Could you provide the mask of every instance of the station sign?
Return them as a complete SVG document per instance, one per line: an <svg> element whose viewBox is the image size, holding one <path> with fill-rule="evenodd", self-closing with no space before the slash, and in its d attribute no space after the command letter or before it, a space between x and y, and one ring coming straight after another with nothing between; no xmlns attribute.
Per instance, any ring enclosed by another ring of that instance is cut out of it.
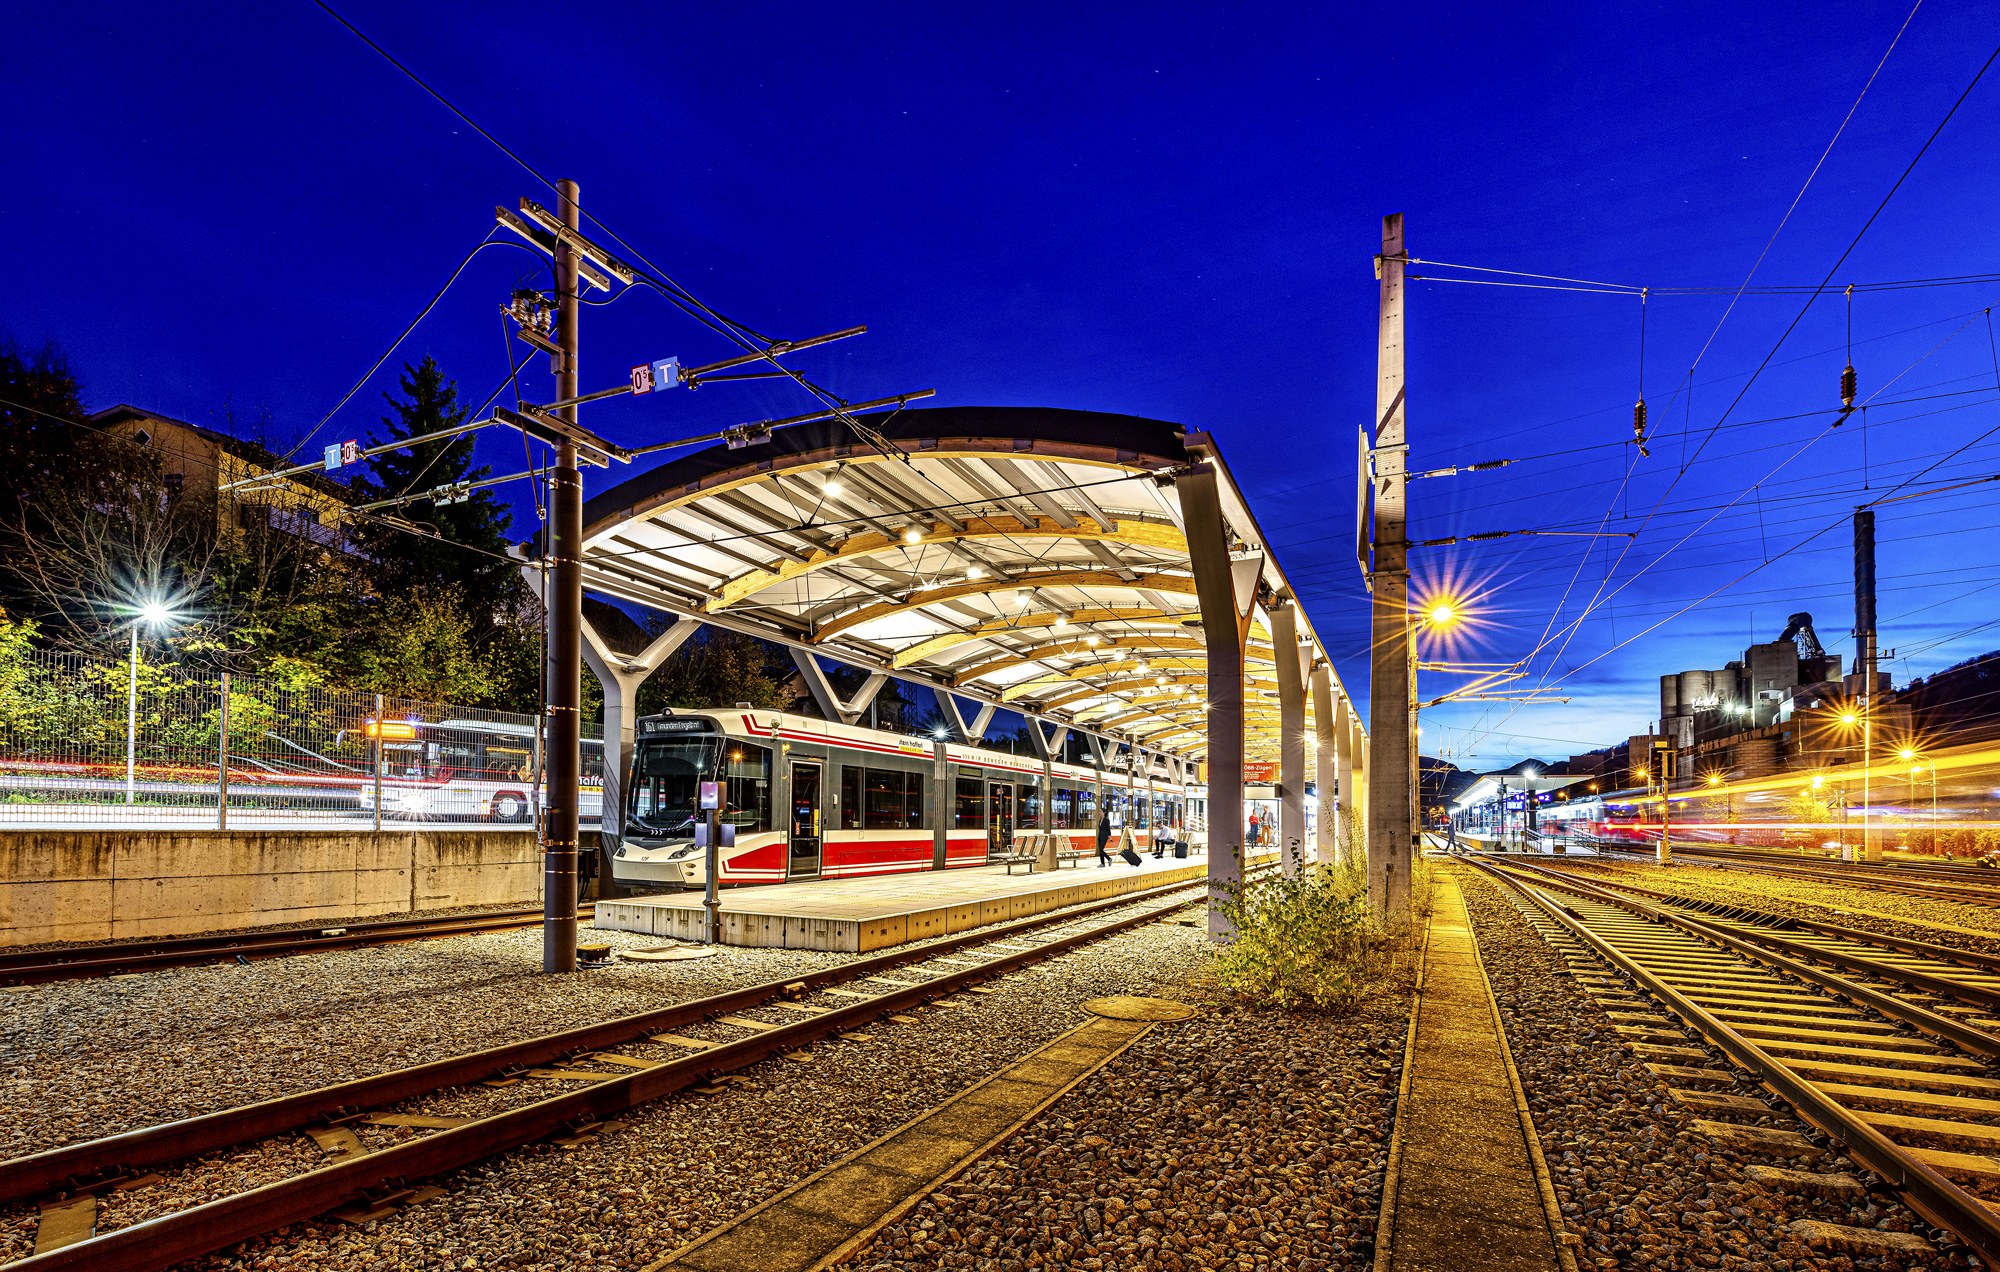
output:
<svg viewBox="0 0 2000 1272"><path fill-rule="evenodd" d="M417 733L415 722L392 720L367 720L365 726L365 736L373 739L408 740L416 738Z"/></svg>
<svg viewBox="0 0 2000 1272"><path fill-rule="evenodd" d="M330 471L359 462L361 457L358 441L351 440L326 446L323 451L324 469Z"/></svg>

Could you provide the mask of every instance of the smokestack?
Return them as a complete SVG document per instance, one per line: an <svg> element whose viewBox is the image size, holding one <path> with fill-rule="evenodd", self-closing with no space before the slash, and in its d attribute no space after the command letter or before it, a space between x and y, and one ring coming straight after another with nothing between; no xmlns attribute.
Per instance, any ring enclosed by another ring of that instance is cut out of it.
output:
<svg viewBox="0 0 2000 1272"><path fill-rule="evenodd" d="M1856 667L1861 676L1861 693L1872 699L1875 687L1875 666L1876 624L1874 512L1864 507L1853 516Z"/></svg>

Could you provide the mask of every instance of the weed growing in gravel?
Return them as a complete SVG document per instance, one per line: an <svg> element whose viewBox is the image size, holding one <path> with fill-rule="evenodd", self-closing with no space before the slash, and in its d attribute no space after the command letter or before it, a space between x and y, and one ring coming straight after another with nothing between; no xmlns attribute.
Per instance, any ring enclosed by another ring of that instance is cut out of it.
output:
<svg viewBox="0 0 2000 1272"><path fill-rule="evenodd" d="M1385 931L1372 912L1366 893L1365 861L1351 860L1339 864L1311 864L1296 878L1275 874L1232 887L1216 905L1235 930L1231 940L1213 951L1215 980L1226 989L1255 1004L1289 1010L1308 1007L1335 1014L1350 1014L1369 996L1400 982L1408 940L1406 933ZM1413 877L1413 901L1420 914L1427 909L1431 889L1429 868L1420 868Z"/></svg>

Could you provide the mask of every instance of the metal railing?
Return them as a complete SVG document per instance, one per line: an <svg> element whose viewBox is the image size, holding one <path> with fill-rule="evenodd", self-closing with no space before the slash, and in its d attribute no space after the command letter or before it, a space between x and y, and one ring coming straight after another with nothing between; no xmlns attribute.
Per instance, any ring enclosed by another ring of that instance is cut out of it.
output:
<svg viewBox="0 0 2000 1272"><path fill-rule="evenodd" d="M275 677L192 671L171 664L31 651L0 664L0 829L378 829L417 821L436 828L534 822L545 780L539 717L347 690ZM584 821L595 824L601 774L601 728L586 725Z"/></svg>

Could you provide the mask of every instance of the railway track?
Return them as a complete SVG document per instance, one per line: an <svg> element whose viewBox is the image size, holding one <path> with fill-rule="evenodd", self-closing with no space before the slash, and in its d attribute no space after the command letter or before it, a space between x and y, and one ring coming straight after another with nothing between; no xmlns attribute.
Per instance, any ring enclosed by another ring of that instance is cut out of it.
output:
<svg viewBox="0 0 2000 1272"><path fill-rule="evenodd" d="M35 1255L8 1266L26 1272L79 1269L151 1272L347 1206L363 1218L391 1213L399 1202L420 1198L412 1184L543 1139L579 1142L622 1110L716 1080L720 1076L942 997L977 987L977 982L1170 915L1205 896L1206 881L1174 884L884 954L792 979L746 987L641 1014L191 1119L77 1144L0 1164L0 1205L39 1201L43 1222ZM329 1164L281 1181L94 1236L95 1198L110 1190L149 1182L149 1170L210 1153L302 1132L327 1152ZM479 1119L429 1116L400 1107L474 1082L556 1092ZM370 1152L355 1128L411 1127L413 1137ZM691 1037L679 1030L725 1034L720 1040Z"/></svg>
<svg viewBox="0 0 2000 1272"><path fill-rule="evenodd" d="M1967 885L1951 879L1910 879L1912 873L1942 874L1962 872L1956 868L1900 866L1883 867L1870 863L1849 863L1776 855L1746 859L1736 854L1711 851L1702 846L1674 846L1675 859L1697 858L1701 865L1820 880L1835 879L1871 890L1928 899L1943 900L2000 908L2000 886ZM1652 850L1606 846L1597 849L1601 855L1649 861L1656 859Z"/></svg>
<svg viewBox="0 0 2000 1272"><path fill-rule="evenodd" d="M515 929L541 924L543 911L538 907L414 919L389 920L315 928L243 932L106 945L83 945L0 954L0 985L28 985L241 960L245 961ZM595 913L592 903L579 906L579 917L587 920Z"/></svg>
<svg viewBox="0 0 2000 1272"><path fill-rule="evenodd" d="M1712 906L1656 903L1546 866L1474 858L1481 869L1510 887L1545 938L1612 973L1585 985L1677 1102L1702 1119L1696 1128L1730 1148L1780 1157L1817 1157L1820 1148L1802 1136L1748 1123L1773 1111L1762 1100L1713 1092L1741 1081L1690 1044L1689 1034L1718 1049L1884 1181L1927 1222L1956 1234L1991 1267L2000 1256L2000 1069L2000 960L1874 934ZM1790 1186L1840 1187L1833 1177L1815 1177Z"/></svg>

